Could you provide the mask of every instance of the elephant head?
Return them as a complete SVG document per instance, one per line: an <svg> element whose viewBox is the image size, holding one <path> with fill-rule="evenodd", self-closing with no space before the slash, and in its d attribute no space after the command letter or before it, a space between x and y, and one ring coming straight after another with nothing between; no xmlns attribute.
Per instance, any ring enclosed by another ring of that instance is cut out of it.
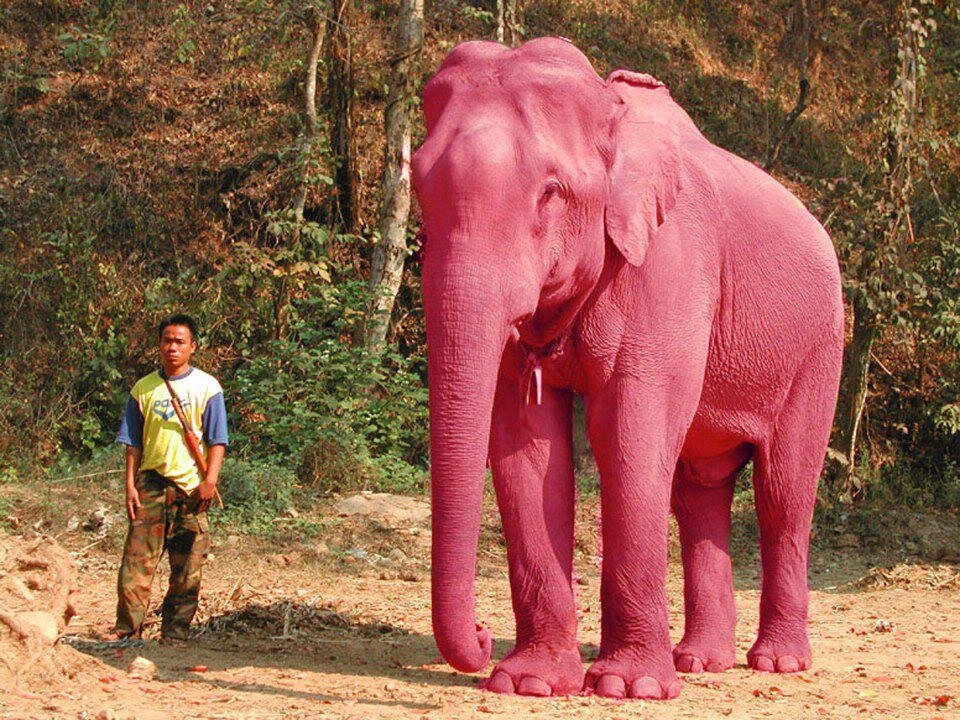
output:
<svg viewBox="0 0 960 720"><path fill-rule="evenodd" d="M413 159L414 181L422 211L426 241L423 270L428 346L431 421L431 477L433 516L433 623L438 646L451 666L473 672L487 664L492 646L488 634L476 624L474 586L484 469L487 457L492 410L500 363L511 336L517 332L528 349L542 348L567 331L604 270L613 263L640 265L659 224L664 222L680 189L680 129L690 123L663 86L648 76L618 71L604 82L577 48L563 39L543 38L512 50L490 42L469 42L454 49L423 92L428 137Z"/></svg>

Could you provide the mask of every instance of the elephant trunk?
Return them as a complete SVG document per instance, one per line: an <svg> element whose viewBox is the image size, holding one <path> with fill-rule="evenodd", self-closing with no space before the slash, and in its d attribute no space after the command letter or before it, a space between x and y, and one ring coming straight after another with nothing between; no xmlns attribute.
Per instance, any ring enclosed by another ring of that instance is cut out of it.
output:
<svg viewBox="0 0 960 720"><path fill-rule="evenodd" d="M454 269L427 261L424 268L424 288L428 345L430 413L432 534L432 613L434 633L439 650L450 665L461 671L474 673L490 661L493 644L487 631L476 623L475 600L475 578L485 467L487 461L492 410L500 360L507 338L507 324L500 308L491 308L500 294L485 277L465 278Z"/></svg>

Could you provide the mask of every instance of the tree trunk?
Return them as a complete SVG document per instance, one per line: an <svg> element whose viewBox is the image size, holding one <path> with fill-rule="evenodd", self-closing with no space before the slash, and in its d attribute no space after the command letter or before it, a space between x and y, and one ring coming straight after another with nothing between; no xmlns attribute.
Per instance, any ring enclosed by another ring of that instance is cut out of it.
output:
<svg viewBox="0 0 960 720"><path fill-rule="evenodd" d="M512 47L517 45L519 41L519 28L517 4L517 0L497 0L497 22L496 41Z"/></svg>
<svg viewBox="0 0 960 720"><path fill-rule="evenodd" d="M386 340L390 317L401 282L405 260L407 256L406 234L411 198L410 169L411 149L410 116L414 79L417 75L423 32L423 0L403 0L397 30L388 97L385 112L386 147L382 186L382 197L379 219L380 239L372 256L370 283L372 299L365 344L371 351L382 347Z"/></svg>
<svg viewBox="0 0 960 720"><path fill-rule="evenodd" d="M922 61L920 39L915 28L924 26L918 22L919 13L911 0L901 0L893 39L898 63L891 72L891 82L886 155L886 175L882 217L876 228L872 248L865 252L860 266L858 284L866 289L868 279L883 277L883 263L891 261L905 242L912 240L912 223L910 217L910 196L913 185L913 165L916 152L919 68ZM844 402L838 413L840 450L842 454L839 477L841 497L851 499L864 493L862 481L857 478L855 458L858 437L862 424L869 374L871 349L880 331L880 319L876 310L871 309L862 289L854 301L854 319L853 338L845 356L841 392ZM882 292L890 292L889 284L885 281Z"/></svg>
<svg viewBox="0 0 960 720"><path fill-rule="evenodd" d="M820 27L823 7L822 0L795 0L788 17L787 28L777 52L797 66L800 75L798 95L794 106L770 140L763 164L763 169L769 172L774 166L784 143L797 120L810 104L815 93L822 59L822 47Z"/></svg>
<svg viewBox="0 0 960 720"><path fill-rule="evenodd" d="M294 245L300 240L300 226L304 221L304 213L309 184L309 171L312 152L318 129L318 119L316 107L317 68L324 41L324 28L317 8L309 8L304 19L312 37L311 47L306 68L304 99L304 128L298 141L298 159L299 167L297 184L292 205L295 224L291 240ZM280 278L274 303L274 339L280 340L285 336L288 325L291 296L288 279L284 276Z"/></svg>
<svg viewBox="0 0 960 720"><path fill-rule="evenodd" d="M339 224L347 234L356 232L359 220L355 160L356 156L352 122L353 104L352 48L349 30L351 0L331 0L331 15L327 21L326 35L328 74L327 83L327 99L330 110L330 147L335 165L332 222Z"/></svg>
<svg viewBox="0 0 960 720"><path fill-rule="evenodd" d="M312 36L312 44L306 68L304 99L304 129L300 139L299 148L300 176L293 204L294 217L298 223L303 222L306 197L309 183L308 170L312 146L317 134L318 122L316 102L317 68L324 41L324 29L317 10L312 8L305 19Z"/></svg>
<svg viewBox="0 0 960 720"><path fill-rule="evenodd" d="M877 315L868 306L866 299L859 295L854 302L854 323L852 340L846 351L840 391L840 396L843 400L837 412L839 449L841 464L838 480L842 496L849 500L859 496L863 489L862 484L856 475L856 448L867 395L871 353L873 345L878 333Z"/></svg>

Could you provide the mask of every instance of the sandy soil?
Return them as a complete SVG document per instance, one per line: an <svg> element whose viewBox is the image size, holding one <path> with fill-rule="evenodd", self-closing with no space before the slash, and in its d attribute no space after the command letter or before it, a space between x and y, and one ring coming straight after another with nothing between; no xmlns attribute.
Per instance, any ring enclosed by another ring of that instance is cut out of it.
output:
<svg viewBox="0 0 960 720"><path fill-rule="evenodd" d="M149 638L140 646L116 648L94 642L92 632L112 622L117 550L94 547L77 554L81 572L80 615L71 625L69 679L53 688L7 689L0 696L1 718L455 718L488 714L509 717L532 714L546 718L716 718L960 718L960 587L956 565L912 564L870 574L875 558L854 548L815 553L812 562L811 638L815 657L813 670L792 676L753 673L743 665L757 620L758 575L755 551L745 548L737 552L738 665L724 674L687 675L680 699L663 703L611 701L592 697L537 699L498 696L476 690L477 677L458 673L441 662L430 633L427 529L379 529L365 537L375 549L366 557L353 557L322 538L282 548L234 536L217 547L207 567L195 639L187 646L169 647ZM498 638L495 658L507 652L513 626L502 546L487 532L480 556L477 612ZM595 560L580 547L578 561L582 651L586 661L595 656L599 637L599 583ZM669 586L675 640L682 632L682 587L675 557L671 562ZM153 680L135 680L126 670L138 654L153 661L159 670ZM158 604L164 588L159 578L153 596ZM362 533L349 536L354 543L364 540ZM403 552L387 557L390 546ZM77 537L74 551L85 544Z"/></svg>

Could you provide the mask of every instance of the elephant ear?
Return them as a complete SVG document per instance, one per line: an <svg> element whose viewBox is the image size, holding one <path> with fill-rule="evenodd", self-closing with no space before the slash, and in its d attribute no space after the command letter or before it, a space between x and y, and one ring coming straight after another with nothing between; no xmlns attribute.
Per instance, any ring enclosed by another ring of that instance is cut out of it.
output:
<svg viewBox="0 0 960 720"><path fill-rule="evenodd" d="M641 265L651 241L674 206L680 189L680 132L673 113L674 104L665 85L648 75L619 70L610 75L606 85L618 96L620 108L612 127L609 175L609 187L605 212L605 223L607 234L629 263L636 266Z"/></svg>

